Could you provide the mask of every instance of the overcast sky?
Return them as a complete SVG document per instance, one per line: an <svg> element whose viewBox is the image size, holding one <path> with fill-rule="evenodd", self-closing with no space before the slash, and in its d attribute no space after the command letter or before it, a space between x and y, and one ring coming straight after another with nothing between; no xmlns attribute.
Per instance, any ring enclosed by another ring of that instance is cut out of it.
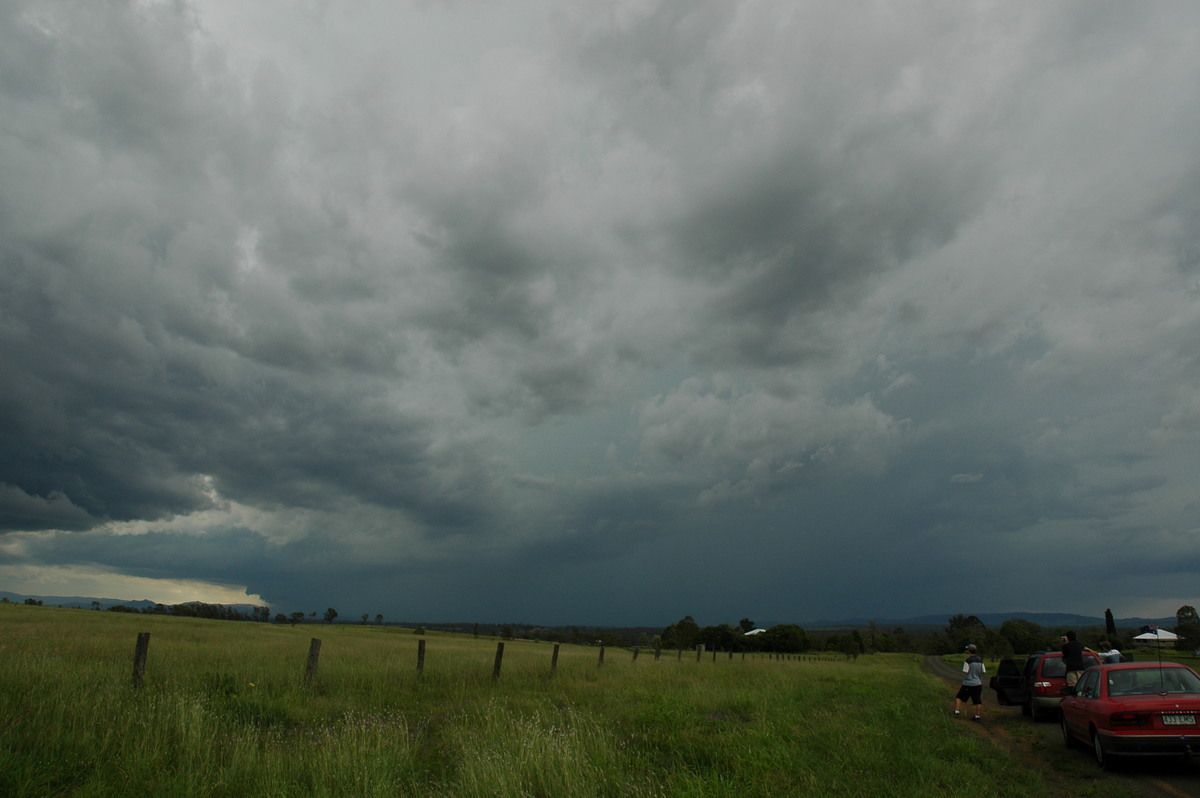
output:
<svg viewBox="0 0 1200 798"><path fill-rule="evenodd" d="M0 589L27 594L265 603L275 612L336 610L400 620L664 626L690 613L702 624L1020 611L1159 616L1200 599L1200 3L1182 2L452 2L1 1L0 20Z"/></svg>

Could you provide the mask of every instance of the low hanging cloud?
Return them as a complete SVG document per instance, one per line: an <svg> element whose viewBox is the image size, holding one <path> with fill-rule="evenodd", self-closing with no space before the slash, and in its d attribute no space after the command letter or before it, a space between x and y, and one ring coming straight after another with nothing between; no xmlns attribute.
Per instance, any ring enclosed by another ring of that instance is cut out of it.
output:
<svg viewBox="0 0 1200 798"><path fill-rule="evenodd" d="M972 586L987 607L949 607L965 586L956 542L971 534L980 556L1004 558L1035 533L1048 553L1069 551L1089 531L1101 535L1094 570L1113 596L1044 592L1045 610L1192 603L1187 568L1147 589L1125 578L1120 553L1130 545L1174 551L1198 529L1190 499L1200 367L1200 263L1196 11L1067 3L1037 8L681 2L460 5L109 2L74 6L25 0L0 7L0 530L7 564L238 585L276 605L358 603L374 612L547 614L530 622L668 622L652 606L737 618L1030 608L1019 579ZM650 560L681 564L658 572L644 609L608 607L599 587L650 573ZM530 587L495 606L501 571L538 577L554 597ZM743 586L715 595L691 586L690 574L714 570ZM884 578L896 601L841 587ZM757 555L765 546L778 553L768 573ZM1028 563L1030 581L1053 570Z"/></svg>

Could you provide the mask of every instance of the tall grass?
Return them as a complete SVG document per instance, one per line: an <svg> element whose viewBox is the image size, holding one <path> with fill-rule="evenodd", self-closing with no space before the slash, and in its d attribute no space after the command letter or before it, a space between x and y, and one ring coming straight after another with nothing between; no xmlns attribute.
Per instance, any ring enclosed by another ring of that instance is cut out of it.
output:
<svg viewBox="0 0 1200 798"><path fill-rule="evenodd" d="M507 640L501 679L491 680L496 641L429 633L424 676L416 674L417 637L407 630L361 626L278 626L0 604L0 794L7 796L79 795L264 796L693 796L1045 794L1042 780L947 716L947 690L909 655L878 655L851 662L782 661L760 658L639 657L610 649L602 666L596 648L562 646L557 673L550 672L551 645ZM152 632L145 682L141 690L131 688L132 656L138 631ZM312 635L323 639L319 675L312 687L304 684L305 658Z"/></svg>

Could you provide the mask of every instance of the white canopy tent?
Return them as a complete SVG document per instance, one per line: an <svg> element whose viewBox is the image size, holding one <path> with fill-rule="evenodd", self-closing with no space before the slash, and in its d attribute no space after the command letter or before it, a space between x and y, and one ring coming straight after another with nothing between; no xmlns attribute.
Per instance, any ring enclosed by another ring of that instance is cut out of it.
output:
<svg viewBox="0 0 1200 798"><path fill-rule="evenodd" d="M1172 643L1181 639L1178 635L1163 629L1155 629L1155 630L1143 633L1134 637L1133 640L1153 642L1160 646L1164 643Z"/></svg>

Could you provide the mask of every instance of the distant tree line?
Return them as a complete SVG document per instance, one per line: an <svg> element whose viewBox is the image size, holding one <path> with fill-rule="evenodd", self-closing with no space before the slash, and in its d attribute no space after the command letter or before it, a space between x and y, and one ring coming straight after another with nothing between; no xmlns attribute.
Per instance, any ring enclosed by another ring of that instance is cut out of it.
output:
<svg viewBox="0 0 1200 798"><path fill-rule="evenodd" d="M780 653L802 653L808 651L836 651L852 656L882 652L904 652L938 655L963 651L968 644L974 644L988 657L1001 657L1047 650L1058 650L1068 626L1045 627L1024 618L1007 619L996 628L990 628L976 616L958 614L949 618L945 627L923 627L909 631L901 627L885 630L872 621L864 627L814 631L791 624L781 624L759 631L751 619L743 618L737 625L729 624L701 627L692 616L687 616L663 629L653 642L665 648L692 649L701 644L708 650ZM1136 629L1117 630L1111 610L1105 610L1105 624L1074 629L1080 640L1093 649L1105 640L1122 650L1135 648ZM1200 613L1193 607L1184 605L1176 614L1175 632L1187 642L1179 644L1190 649L1200 644Z"/></svg>
<svg viewBox="0 0 1200 798"><path fill-rule="evenodd" d="M943 628L931 627L882 629L873 621L861 628L807 631L796 624L781 624L760 630L750 618L743 618L737 623L701 627L690 614L657 632L647 627L548 627L523 624L423 624L418 630L433 629L512 639L516 638L594 646L690 649L702 645L708 650L728 652L798 653L809 651L838 651L850 656L883 652L905 652L936 655L961 652L969 644L975 644L986 657L999 657L1058 649L1067 626L1044 627L1028 619L1014 618L1003 621L997 628L990 628L975 615L955 614ZM193 602L170 605L158 604L142 608L119 605L109 606L108 611L228 620L299 624L306 620L305 612L277 613L272 620L269 606L249 607ZM1080 641L1094 649L1104 640L1123 650L1135 648L1136 629L1117 630L1111 609L1104 612L1105 626L1074 627ZM1200 611L1186 604L1176 612L1174 632L1183 640L1179 645L1189 649L1200 646ZM330 606L323 615L325 623L333 623L340 613ZM27 597L23 603L40 607L43 601ZM383 625L383 614L374 615L374 624ZM369 613L360 615L361 624L370 623ZM92 610L101 610L100 601L92 601ZM318 614L312 611L307 620L315 623ZM5 596L2 603L13 603Z"/></svg>
<svg viewBox="0 0 1200 798"><path fill-rule="evenodd" d="M123 605L112 605L107 610L111 612L118 612L203 618L221 620L268 622L270 618L270 608L266 606L255 606L247 610L234 606L196 602L189 602L173 605L158 604L140 609ZM100 609L99 602L93 602L93 609Z"/></svg>
<svg viewBox="0 0 1200 798"><path fill-rule="evenodd" d="M977 645L986 656L1002 656L1060 649L1063 634L1070 629L1076 632L1078 638L1085 646L1095 649L1105 640L1123 652L1137 647L1134 637L1142 630L1130 628L1118 631L1111 609L1106 609L1104 626L1094 625L1078 628L1064 626L1044 627L1028 619L1015 618L1004 621L997 629L990 629L976 616L955 615L949 619L946 628L927 642L926 649L931 653L960 652L970 643ZM1190 649L1200 645L1200 613L1191 605L1183 605L1176 611L1176 624L1173 630L1183 641L1177 646Z"/></svg>
<svg viewBox="0 0 1200 798"><path fill-rule="evenodd" d="M702 627L689 615L663 629L658 637L661 647L671 649L692 649L702 644L706 650L730 652L749 651L775 653L799 653L810 650L812 642L802 627L794 624L781 624L759 631L751 619L743 617L736 626L729 624Z"/></svg>

